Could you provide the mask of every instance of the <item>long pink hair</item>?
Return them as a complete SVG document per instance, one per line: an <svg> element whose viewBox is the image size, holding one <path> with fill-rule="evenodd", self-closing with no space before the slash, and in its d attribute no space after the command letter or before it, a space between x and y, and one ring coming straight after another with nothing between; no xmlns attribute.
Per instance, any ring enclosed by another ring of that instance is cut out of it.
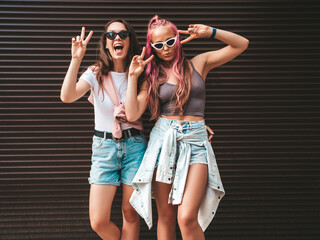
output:
<svg viewBox="0 0 320 240"><path fill-rule="evenodd" d="M177 87L175 94L176 100L175 109L171 112L174 113L176 109L181 113L183 113L183 108L185 104L188 100L190 94L191 84L191 70L187 61L184 55L181 44L179 38L179 34L176 26L171 22L161 18L156 14L150 21L148 27L146 47L146 52L145 59L149 58L153 53L154 57L153 60L148 64L145 71L145 75L148 82L148 105L151 115L151 120L156 119L160 116L159 90L159 86L168 80L169 76L168 74L168 70L165 66L165 61L161 60L153 49L151 45L151 41L153 30L161 26L170 26L173 31L177 36L177 40L175 46L173 46L177 48L175 57L173 60L171 68L174 75L178 80Z"/></svg>

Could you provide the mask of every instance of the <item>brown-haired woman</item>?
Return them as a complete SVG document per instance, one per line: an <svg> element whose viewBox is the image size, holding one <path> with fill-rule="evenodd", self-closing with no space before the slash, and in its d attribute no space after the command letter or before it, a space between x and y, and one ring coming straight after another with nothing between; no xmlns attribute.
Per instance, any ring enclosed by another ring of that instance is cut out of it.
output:
<svg viewBox="0 0 320 240"><path fill-rule="evenodd" d="M61 101L68 103L74 102L83 96L91 88L91 101L94 105L95 119L95 128L92 147L92 162L89 181L91 185L90 191L89 210L91 226L102 239L139 239L139 233L140 227L139 216L129 203L129 198L133 190L131 183L139 167L146 148L146 142L142 132L141 118L134 122L128 122L125 118L124 106L127 84L127 73L132 57L141 51L133 28L124 19L115 19L106 24L100 39L100 55L97 62L86 70L77 82L77 76L81 62L85 54L87 46L93 33L92 30L85 39L85 27L82 28L81 35L72 39L72 59L61 89ZM122 206L123 221L122 234L114 223L110 221L111 208L117 187L123 183ZM107 83L114 87L113 91L105 87ZM117 97L118 103L115 103L113 97Z"/></svg>

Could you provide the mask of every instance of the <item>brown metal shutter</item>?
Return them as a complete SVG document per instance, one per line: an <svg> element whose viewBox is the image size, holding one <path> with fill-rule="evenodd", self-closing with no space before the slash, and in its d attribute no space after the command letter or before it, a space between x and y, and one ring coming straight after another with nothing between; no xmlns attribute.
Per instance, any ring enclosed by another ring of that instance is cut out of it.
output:
<svg viewBox="0 0 320 240"><path fill-rule="evenodd" d="M0 137L0 239L7 240L34 239L98 239L97 235L91 230L88 217L88 199L89 187L87 180L90 166L91 140L93 128L93 109L84 97L75 103L69 104L61 103L59 96L60 88L70 60L70 38L79 34L82 25L95 32L82 65L83 69L94 62L98 38L107 20L122 16L134 26L142 44L145 37L148 20L156 13L171 20L181 28L186 28L189 23L202 23L241 34L250 40L250 46L246 52L231 62L212 71L207 78L206 122L215 129L213 145L227 194L221 203L216 216L206 232L207 239L231 240L236 239L250 240L293 239L314 240L320 238L319 223L320 178L319 145L320 140L319 107L319 70L320 4L315 1L256 1L252 0L202 1L102 1L22 0L20 1L0 1L1 24L0 35L0 114L1 118ZM188 57L206 51L220 48L224 45L216 40L198 39L183 46ZM112 216L117 225L121 226L120 191L118 191ZM141 220L141 239L156 239L156 226L150 232ZM147 132L152 128L145 115L144 121Z"/></svg>

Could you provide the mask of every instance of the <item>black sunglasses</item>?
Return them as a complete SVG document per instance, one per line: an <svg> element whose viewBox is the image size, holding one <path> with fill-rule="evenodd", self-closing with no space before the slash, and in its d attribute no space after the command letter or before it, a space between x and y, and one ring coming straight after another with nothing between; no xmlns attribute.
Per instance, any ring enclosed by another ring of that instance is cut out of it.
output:
<svg viewBox="0 0 320 240"><path fill-rule="evenodd" d="M130 32L126 31L127 30L123 30L117 33L115 32L107 32L105 33L105 37L106 37L111 40L114 40L118 34L120 38L124 40L125 39L130 36Z"/></svg>

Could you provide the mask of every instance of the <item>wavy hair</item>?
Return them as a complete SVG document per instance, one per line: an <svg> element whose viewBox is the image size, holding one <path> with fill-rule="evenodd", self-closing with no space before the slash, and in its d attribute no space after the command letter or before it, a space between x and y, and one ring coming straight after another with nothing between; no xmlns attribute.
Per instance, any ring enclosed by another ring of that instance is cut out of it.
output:
<svg viewBox="0 0 320 240"><path fill-rule="evenodd" d="M176 49L176 54L172 62L171 67L173 71L174 76L178 79L177 87L173 98L176 98L175 107L172 112L173 114L177 109L183 114L183 109L185 105L188 100L190 94L191 84L191 70L188 62L184 55L181 44L179 38L179 33L177 28L174 24L169 21L159 17L158 15L155 15L150 21L148 25L147 39L146 46L146 59L150 57L153 53L154 57L150 63L149 62L145 71L145 76L148 82L148 105L151 115L151 120L156 119L160 116L159 86L167 81L169 77L168 73L168 69L166 67L167 63L163 60L159 58L154 50L151 45L151 41L153 30L159 27L164 26L170 26L173 31L177 36L177 40L175 45Z"/></svg>

